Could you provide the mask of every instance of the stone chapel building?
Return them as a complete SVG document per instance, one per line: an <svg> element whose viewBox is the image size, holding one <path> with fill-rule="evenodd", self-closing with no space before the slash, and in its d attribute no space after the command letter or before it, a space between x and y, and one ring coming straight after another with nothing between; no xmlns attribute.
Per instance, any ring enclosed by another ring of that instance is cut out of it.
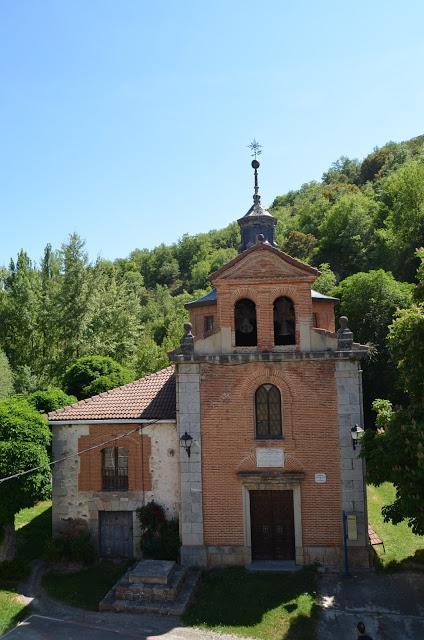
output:
<svg viewBox="0 0 424 640"><path fill-rule="evenodd" d="M349 559L353 566L369 566L366 501L363 464L353 440L356 425L363 425L361 372L360 361L367 353L367 347L354 343L345 318L337 333L334 324L334 307L338 300L312 290L318 270L280 251L275 242L276 219L261 206L257 185L258 162L254 159L255 191L253 206L238 222L242 233L238 256L209 276L213 289L204 297L186 305L190 315L180 347L170 354L171 365L159 372L48 414L53 431L53 454L55 459L90 449L53 467L53 529L57 535L70 517L84 519L102 556L138 557L140 553L136 509L152 499L164 506L168 515L180 518L181 562L186 565L208 566L280 560L303 566L317 561L327 568L340 569L343 562L343 512L349 517Z"/></svg>

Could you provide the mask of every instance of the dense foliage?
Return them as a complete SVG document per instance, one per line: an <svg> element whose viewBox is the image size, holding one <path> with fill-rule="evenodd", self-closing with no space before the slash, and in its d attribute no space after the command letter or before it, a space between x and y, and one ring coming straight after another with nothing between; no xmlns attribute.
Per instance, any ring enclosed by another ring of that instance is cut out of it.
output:
<svg viewBox="0 0 424 640"><path fill-rule="evenodd" d="M8 527L8 535L5 540L10 549L2 550L0 557L8 560L13 559L14 549L14 515L23 508L32 506L36 501L50 497L50 471L47 451L50 441L50 432L46 420L25 400L18 398L11 398L0 401L0 479L34 467L42 467L38 471L22 476L11 481L0 483L0 534Z"/></svg>
<svg viewBox="0 0 424 640"><path fill-rule="evenodd" d="M38 390L27 396L27 400L38 412L45 414L76 402L78 400L75 396L67 394L59 388L51 387L45 390Z"/></svg>
<svg viewBox="0 0 424 640"><path fill-rule="evenodd" d="M368 464L368 478L374 484L378 485L386 481L393 482L396 492L394 503L384 506L383 513L385 520L396 524L405 519L415 533L424 535L424 287L424 260L418 273L419 286L415 290L415 303L407 308L398 311L394 321L389 328L388 347L399 374L399 383L405 393L401 404L394 408L387 399L374 400L373 407L377 414L376 425L378 431L368 430L364 436L362 450ZM420 250L417 254L424 259L424 252Z"/></svg>
<svg viewBox="0 0 424 640"><path fill-rule="evenodd" d="M13 385L13 374L11 369L6 355L0 347L0 400L5 398L13 393L14 388Z"/></svg>
<svg viewBox="0 0 424 640"><path fill-rule="evenodd" d="M63 377L64 386L66 391L79 399L83 399L102 392L128 383L133 381L134 377L132 372L121 365L112 358L104 356L83 356L74 362L66 371Z"/></svg>
<svg viewBox="0 0 424 640"><path fill-rule="evenodd" d="M165 560L172 560L177 561L179 556L179 551L181 544L179 536L179 525L177 519L167 520L165 514L163 507L154 501L151 501L136 511L140 526L141 548L144 557Z"/></svg>

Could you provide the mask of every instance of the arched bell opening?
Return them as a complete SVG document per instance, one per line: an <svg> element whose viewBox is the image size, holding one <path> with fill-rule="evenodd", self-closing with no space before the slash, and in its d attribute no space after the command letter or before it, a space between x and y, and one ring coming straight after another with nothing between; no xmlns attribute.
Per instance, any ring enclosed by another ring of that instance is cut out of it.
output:
<svg viewBox="0 0 424 640"><path fill-rule="evenodd" d="M257 332L256 309L255 303L249 299L240 299L235 305L235 340L236 346L257 346Z"/></svg>
<svg viewBox="0 0 424 640"><path fill-rule="evenodd" d="M295 311L293 302L290 298L284 296L277 298L274 302L274 345L296 345L296 340Z"/></svg>

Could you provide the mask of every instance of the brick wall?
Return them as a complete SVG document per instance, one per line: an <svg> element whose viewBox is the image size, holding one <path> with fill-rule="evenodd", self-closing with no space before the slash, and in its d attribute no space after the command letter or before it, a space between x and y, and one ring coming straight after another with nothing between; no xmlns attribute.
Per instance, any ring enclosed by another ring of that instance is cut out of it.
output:
<svg viewBox="0 0 424 640"><path fill-rule="evenodd" d="M256 470L255 447L284 447L286 460L285 470L305 472L301 487L303 545L341 545L341 510L339 432L334 361L303 361L299 362L228 364L201 364L201 405L204 529L205 545L244 545L244 532L242 482L237 474L238 470ZM280 389L283 405L283 440L255 440L254 395L257 387L265 383L273 383ZM315 484L315 476L318 472L327 474L326 484Z"/></svg>
<svg viewBox="0 0 424 640"><path fill-rule="evenodd" d="M107 446L119 446L128 448L128 491L150 491L152 482L149 464L151 449L150 437L145 435L139 436L138 431ZM91 491L98 492L102 490L102 453L100 447L81 455L78 487L80 491ZM89 435L79 437L78 450L80 451L101 443L134 429L136 425L124 424L120 425L113 424L89 425Z"/></svg>
<svg viewBox="0 0 424 640"><path fill-rule="evenodd" d="M302 322L311 328L312 324L312 308L310 283L306 281L295 281L285 280L284 283L276 281L268 281L259 287L253 283L246 285L239 283L222 281L216 283L218 296L217 310L219 327L230 327L235 332L234 311L234 305L240 298L250 298L256 305L258 340L258 351L274 351L274 332L273 303L279 296L288 296L294 303L296 326L296 343L299 350L300 338L300 326Z"/></svg>
<svg viewBox="0 0 424 640"><path fill-rule="evenodd" d="M334 333L335 329L334 302L331 301L327 302L312 300L312 311L316 314L317 320L317 327L325 329Z"/></svg>
<svg viewBox="0 0 424 640"><path fill-rule="evenodd" d="M204 318L207 316L214 316L214 324L213 331L214 333L219 330L219 327L217 315L217 304L209 304L199 307L195 307L190 310L190 321L193 326L193 334L196 339L202 339L205 337L204 332Z"/></svg>

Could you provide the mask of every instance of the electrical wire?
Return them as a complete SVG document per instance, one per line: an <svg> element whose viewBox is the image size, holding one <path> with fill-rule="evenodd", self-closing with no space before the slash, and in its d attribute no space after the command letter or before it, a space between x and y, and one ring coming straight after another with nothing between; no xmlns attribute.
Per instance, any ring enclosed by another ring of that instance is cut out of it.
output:
<svg viewBox="0 0 424 640"><path fill-rule="evenodd" d="M71 458L74 458L97 448L102 447L112 442L116 441L143 429L143 428L156 423L160 420L156 419L137 427L125 433L108 440L96 445L94 445L86 449L65 456L56 460L50 462L46 465L41 465L0 479L0 484L5 482L34 472L46 468L46 466L52 467L52 466Z"/></svg>

